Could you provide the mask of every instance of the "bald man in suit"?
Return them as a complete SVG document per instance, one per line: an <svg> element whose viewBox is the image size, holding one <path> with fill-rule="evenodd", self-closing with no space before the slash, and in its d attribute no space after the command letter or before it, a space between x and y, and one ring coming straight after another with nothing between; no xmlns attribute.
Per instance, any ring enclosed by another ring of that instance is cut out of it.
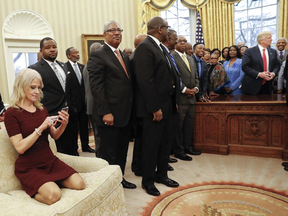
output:
<svg viewBox="0 0 288 216"><path fill-rule="evenodd" d="M160 43L165 40L168 33L168 23L160 17L153 17L148 23L148 36L137 48L133 60L133 66L135 71L137 84L136 85L136 116L142 119L143 132L142 133L142 187L149 195L158 196L161 194L154 184L155 182L163 184L169 187L176 187L180 186L177 182L169 178L167 174L168 160L171 149L169 145L169 139L172 139L171 134L171 120L172 114L176 109L175 78L169 62L167 58L167 51L165 54L165 49Z"/></svg>
<svg viewBox="0 0 288 216"><path fill-rule="evenodd" d="M191 160L193 159L184 153L186 153L199 156L200 152L195 151L193 143L194 119L195 115L196 95L199 90L199 81L197 73L197 66L195 62L191 57L186 55L185 52L187 40L184 36L178 36L178 41L175 47L176 49L173 55L174 58L182 79L183 85L181 90L182 92L179 103L180 127L180 140L177 147L173 149L175 157L184 160Z"/></svg>

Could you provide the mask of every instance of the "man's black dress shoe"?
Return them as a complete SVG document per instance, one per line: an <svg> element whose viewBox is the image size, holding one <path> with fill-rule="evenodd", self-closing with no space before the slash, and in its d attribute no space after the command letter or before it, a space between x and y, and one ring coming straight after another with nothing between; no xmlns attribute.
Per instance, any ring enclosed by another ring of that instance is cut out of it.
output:
<svg viewBox="0 0 288 216"><path fill-rule="evenodd" d="M89 146L86 148L82 148L82 152L86 152L95 153L96 151Z"/></svg>
<svg viewBox="0 0 288 216"><path fill-rule="evenodd" d="M170 157L168 159L168 163L176 163L177 161L178 160Z"/></svg>
<svg viewBox="0 0 288 216"><path fill-rule="evenodd" d="M137 176L142 176L142 171L136 171L133 173Z"/></svg>
<svg viewBox="0 0 288 216"><path fill-rule="evenodd" d="M186 154L195 155L201 155L201 151L194 151L190 149L186 149L185 152Z"/></svg>
<svg viewBox="0 0 288 216"><path fill-rule="evenodd" d="M182 160L187 161L191 161L192 159L193 158L185 154L174 154L175 157Z"/></svg>
<svg viewBox="0 0 288 216"><path fill-rule="evenodd" d="M282 166L287 167L288 167L288 162L284 162L283 161Z"/></svg>
<svg viewBox="0 0 288 216"><path fill-rule="evenodd" d="M168 164L167 170L169 171L173 171L175 169L170 165Z"/></svg>
<svg viewBox="0 0 288 216"><path fill-rule="evenodd" d="M168 187L178 187L179 185L177 182L167 177L166 178L160 179L156 179L156 182L159 183L166 185Z"/></svg>
<svg viewBox="0 0 288 216"><path fill-rule="evenodd" d="M123 188L130 189L135 189L136 187L136 185L127 181L123 178L122 183L121 181Z"/></svg>
<svg viewBox="0 0 288 216"><path fill-rule="evenodd" d="M142 185L142 187L146 192L148 194L154 196L159 196L160 194L159 190L156 188L154 184L150 185Z"/></svg>
<svg viewBox="0 0 288 216"><path fill-rule="evenodd" d="M284 170L287 171L288 171L288 167L284 167Z"/></svg>

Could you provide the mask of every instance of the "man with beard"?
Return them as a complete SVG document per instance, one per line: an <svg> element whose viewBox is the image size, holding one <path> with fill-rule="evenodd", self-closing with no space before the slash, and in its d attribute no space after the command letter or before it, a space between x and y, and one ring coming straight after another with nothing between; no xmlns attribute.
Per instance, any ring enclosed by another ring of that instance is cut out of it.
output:
<svg viewBox="0 0 288 216"><path fill-rule="evenodd" d="M66 55L68 59L66 65L70 73L69 79L67 79L68 86L71 86L69 94L71 94L70 98L72 98L71 103L75 109L73 115L75 114L75 120L77 121L78 131L80 131L80 136L82 151L85 152L95 153L95 150L91 148L88 144L89 144L88 118L86 112L85 95L85 91L83 77L83 73L84 65L77 63L79 61L80 57L78 49L74 48L75 47L71 47L66 50Z"/></svg>
<svg viewBox="0 0 288 216"><path fill-rule="evenodd" d="M69 109L69 122L65 130L58 140L56 140L57 150L62 153L78 156L77 131L77 120L76 123L73 119L73 114L71 110L75 109L71 102L72 98L69 98L67 92L70 92L70 87L66 83L66 79L68 79L69 75L67 67L65 64L56 60L58 53L57 44L55 40L49 37L44 37L40 42L40 51L42 58L38 62L28 67L35 70L41 75L43 81L44 87L42 90L44 95L43 99L41 101L48 111L50 116L58 115L59 111L68 105Z"/></svg>

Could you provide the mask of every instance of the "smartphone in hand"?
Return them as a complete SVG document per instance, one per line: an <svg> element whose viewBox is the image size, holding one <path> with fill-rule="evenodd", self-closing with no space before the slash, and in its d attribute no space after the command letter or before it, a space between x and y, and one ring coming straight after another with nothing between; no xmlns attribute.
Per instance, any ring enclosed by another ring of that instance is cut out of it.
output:
<svg viewBox="0 0 288 216"><path fill-rule="evenodd" d="M60 126L61 124L62 123L57 120L61 120L60 116L58 115L57 119L55 120L53 124L56 128ZM62 111L63 110L67 112L68 112L69 108L68 106L64 107L60 110Z"/></svg>

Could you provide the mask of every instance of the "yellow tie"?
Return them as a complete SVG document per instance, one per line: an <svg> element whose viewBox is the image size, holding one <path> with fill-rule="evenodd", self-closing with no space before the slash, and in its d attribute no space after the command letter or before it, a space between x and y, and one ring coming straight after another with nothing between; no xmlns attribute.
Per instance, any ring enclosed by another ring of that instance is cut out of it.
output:
<svg viewBox="0 0 288 216"><path fill-rule="evenodd" d="M191 70L191 69L188 61L185 55L183 54L182 53L182 57L189 70L190 72Z"/></svg>

